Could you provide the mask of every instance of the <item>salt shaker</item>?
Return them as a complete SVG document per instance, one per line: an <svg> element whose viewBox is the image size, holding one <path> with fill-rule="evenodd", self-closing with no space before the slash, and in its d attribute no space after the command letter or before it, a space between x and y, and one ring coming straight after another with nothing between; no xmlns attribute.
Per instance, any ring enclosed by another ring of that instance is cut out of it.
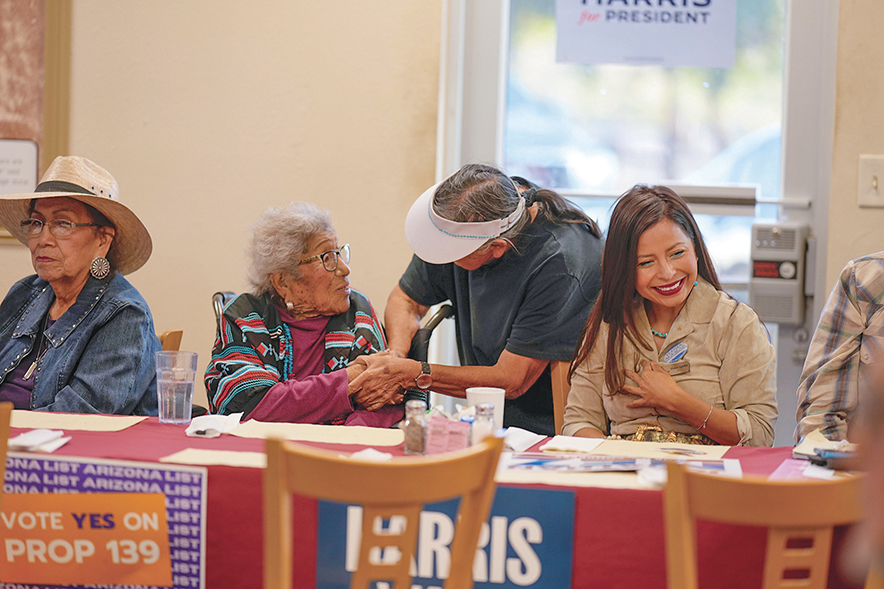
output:
<svg viewBox="0 0 884 589"><path fill-rule="evenodd" d="M476 406L476 414L471 429L471 444L474 445L480 443L486 438L492 436L494 431L494 424L493 419L494 409L494 405L490 403L481 403Z"/></svg>
<svg viewBox="0 0 884 589"><path fill-rule="evenodd" d="M413 454L422 455L426 453L425 446L427 423L426 415L427 405L423 400L410 400L406 402L405 419L403 423L404 437L405 438L404 449L405 454Z"/></svg>

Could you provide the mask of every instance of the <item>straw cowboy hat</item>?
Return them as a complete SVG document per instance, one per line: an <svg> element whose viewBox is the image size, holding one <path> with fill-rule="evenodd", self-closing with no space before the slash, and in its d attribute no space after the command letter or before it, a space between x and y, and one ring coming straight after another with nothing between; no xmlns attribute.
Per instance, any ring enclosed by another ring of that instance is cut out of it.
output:
<svg viewBox="0 0 884 589"><path fill-rule="evenodd" d="M152 250L152 242L149 232L134 212L119 201L119 188L115 179L107 171L88 159L75 156L59 156L51 164L33 193L0 195L0 223L24 245L29 240L19 224L29 216L30 200L35 199L61 197L71 198L93 207L114 223L115 234L110 255L112 264L124 275L139 269L149 258Z"/></svg>

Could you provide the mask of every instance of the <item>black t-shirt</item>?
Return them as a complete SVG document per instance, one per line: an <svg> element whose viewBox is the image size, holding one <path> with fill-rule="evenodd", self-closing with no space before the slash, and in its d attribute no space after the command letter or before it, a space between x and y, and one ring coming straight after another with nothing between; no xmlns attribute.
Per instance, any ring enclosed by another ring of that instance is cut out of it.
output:
<svg viewBox="0 0 884 589"><path fill-rule="evenodd" d="M439 265L425 263L415 256L398 283L404 292L419 304L428 306L450 300L455 310L456 332L460 360L463 365L495 365L504 348L514 354L535 359L570 361L578 338L599 288L602 240L596 237L583 225L571 224L555 225L548 221L539 219L527 226L517 243L518 251L511 249L499 259L491 261L473 271L463 270L452 263ZM548 366L535 383L519 398L506 401L504 424L548 435L554 435L554 425L550 375Z"/></svg>

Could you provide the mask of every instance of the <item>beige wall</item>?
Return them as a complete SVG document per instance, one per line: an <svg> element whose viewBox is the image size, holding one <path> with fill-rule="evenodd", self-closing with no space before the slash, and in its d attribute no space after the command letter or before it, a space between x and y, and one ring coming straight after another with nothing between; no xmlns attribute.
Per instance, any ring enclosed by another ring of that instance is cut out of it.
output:
<svg viewBox="0 0 884 589"><path fill-rule="evenodd" d="M120 184L122 200L134 208L151 231L155 248L148 264L129 277L151 305L157 329L184 328L183 349L198 351L204 368L215 335L210 299L215 290L246 290L243 253L248 225L265 207L295 200L310 200L333 211L340 242L353 245L351 284L367 293L381 313L388 294L411 257L402 230L407 207L434 179L441 8L441 0L401 1L310 0L202 1L153 0L149 2L77 0L73 7L70 153L91 158L114 174ZM5 293L16 279L33 272L25 248L4 245L0 249L0 291Z"/></svg>
<svg viewBox="0 0 884 589"><path fill-rule="evenodd" d="M152 306L158 330L184 328L183 348L198 351L203 367L209 355L214 329L209 297L217 290L243 291L245 228L266 207L298 199L315 201L334 212L340 240L353 244L353 284L368 294L380 312L409 255L401 228L410 201L433 181L442 0L364 2L356 1L259 0L255 2L157 0L153 2L77 0L73 8L73 41L70 152L92 158L109 169L119 180L123 199L140 214L154 236L154 257L130 278ZM859 209L856 199L858 154L884 154L884 76L884 44L877 33L884 27L884 3L876 0L841 0L838 48L836 110L825 283L832 285L845 261L884 248L884 209ZM23 246L0 246L0 293L33 269Z"/></svg>
<svg viewBox="0 0 884 589"><path fill-rule="evenodd" d="M836 107L829 215L829 236L826 257L826 284L834 285L843 266L847 261L865 254L884 250L884 208L859 208L857 201L858 164L859 154L884 154L884 45L880 33L884 24L884 3L877 0L840 0L836 95Z"/></svg>

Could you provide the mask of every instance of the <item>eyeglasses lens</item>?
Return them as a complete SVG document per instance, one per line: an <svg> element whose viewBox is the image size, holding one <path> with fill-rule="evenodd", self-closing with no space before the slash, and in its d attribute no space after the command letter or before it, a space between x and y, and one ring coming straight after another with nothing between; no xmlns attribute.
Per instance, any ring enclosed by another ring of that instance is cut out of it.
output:
<svg viewBox="0 0 884 589"><path fill-rule="evenodd" d="M53 235L60 237L67 237L73 232L73 224L67 220L59 219L54 219L48 222L49 228Z"/></svg>
<svg viewBox="0 0 884 589"><path fill-rule="evenodd" d="M348 244L343 246L338 250L332 250L324 253L321 258L324 269L332 273L336 270L338 262L338 256L343 260L345 264L349 264L350 256L350 249Z"/></svg>
<svg viewBox="0 0 884 589"><path fill-rule="evenodd" d="M45 222L38 219L28 219L21 222L21 225L26 234L32 236L37 236L41 234L44 226L48 226L51 233L57 237L66 237L72 234L74 224L69 221L62 219L55 219Z"/></svg>
<svg viewBox="0 0 884 589"><path fill-rule="evenodd" d="M42 231L44 224L42 221L35 219L28 219L21 221L21 226L25 234L32 236L39 235Z"/></svg>

